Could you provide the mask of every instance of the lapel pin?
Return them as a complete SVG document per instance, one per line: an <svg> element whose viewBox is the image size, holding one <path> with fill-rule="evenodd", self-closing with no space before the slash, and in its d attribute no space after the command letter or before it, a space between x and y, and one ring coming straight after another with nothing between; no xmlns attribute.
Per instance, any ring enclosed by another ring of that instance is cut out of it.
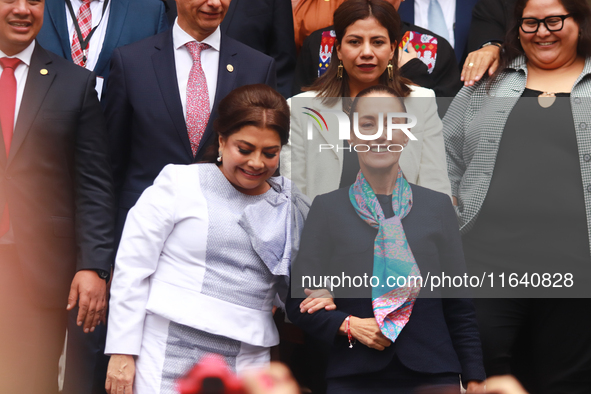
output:
<svg viewBox="0 0 591 394"><path fill-rule="evenodd" d="M41 69L40 72L41 75L46 75L48 74L48 70L46 69Z"/></svg>
<svg viewBox="0 0 591 394"><path fill-rule="evenodd" d="M234 67L230 64L228 64L226 68L227 68L228 72L230 72L230 73L234 71Z"/></svg>

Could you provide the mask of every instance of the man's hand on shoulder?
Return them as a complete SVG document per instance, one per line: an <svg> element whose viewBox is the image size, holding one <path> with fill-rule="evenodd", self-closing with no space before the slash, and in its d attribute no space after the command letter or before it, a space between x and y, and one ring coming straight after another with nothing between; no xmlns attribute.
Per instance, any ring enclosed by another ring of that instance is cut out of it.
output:
<svg viewBox="0 0 591 394"><path fill-rule="evenodd" d="M79 310L77 321L78 326L83 326L84 333L92 332L102 319L104 320L106 312L106 294L107 284L105 280L99 276L97 272L93 270L82 270L77 272L72 282L68 299L67 310L72 310L78 302Z"/></svg>

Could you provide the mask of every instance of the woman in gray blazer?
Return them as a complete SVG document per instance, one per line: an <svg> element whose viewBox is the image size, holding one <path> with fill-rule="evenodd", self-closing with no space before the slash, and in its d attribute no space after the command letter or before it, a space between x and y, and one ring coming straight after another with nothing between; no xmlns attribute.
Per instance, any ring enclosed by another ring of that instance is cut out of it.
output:
<svg viewBox="0 0 591 394"><path fill-rule="evenodd" d="M591 321L588 285L591 275L591 139L588 132L591 122L591 12L585 0L517 0L513 23L503 45L501 64L497 73L487 80L462 89L451 105L444 119L444 134L453 196L457 206L468 270L473 274L487 277L486 285L479 291L476 306L488 375L515 373L529 391L537 393L588 393L591 389ZM556 336L561 338L557 341L547 341Z"/></svg>

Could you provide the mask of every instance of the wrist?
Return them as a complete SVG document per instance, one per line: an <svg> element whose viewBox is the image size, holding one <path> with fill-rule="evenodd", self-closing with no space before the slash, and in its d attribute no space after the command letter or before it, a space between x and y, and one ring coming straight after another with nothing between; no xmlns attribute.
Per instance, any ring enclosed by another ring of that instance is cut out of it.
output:
<svg viewBox="0 0 591 394"><path fill-rule="evenodd" d="M498 41L489 41L481 45L481 48L484 48L490 46L494 46L501 49L502 43Z"/></svg>
<svg viewBox="0 0 591 394"><path fill-rule="evenodd" d="M346 327L346 332L349 344L349 348L353 348L353 347L356 342L356 340L351 333L350 321L352 317L352 315L350 315L345 319Z"/></svg>
<svg viewBox="0 0 591 394"><path fill-rule="evenodd" d="M104 282L108 282L110 277L110 272L105 270L99 269L92 269L92 271L95 271L99 277L100 278L104 280L106 281Z"/></svg>

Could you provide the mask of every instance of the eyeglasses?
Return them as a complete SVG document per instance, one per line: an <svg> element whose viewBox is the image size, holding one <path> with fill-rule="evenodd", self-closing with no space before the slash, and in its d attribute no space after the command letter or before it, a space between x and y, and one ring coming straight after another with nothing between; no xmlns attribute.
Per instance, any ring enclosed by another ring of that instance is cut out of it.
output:
<svg viewBox="0 0 591 394"><path fill-rule="evenodd" d="M572 16L571 14L564 15L550 16L543 19L532 18L520 18L519 20L521 29L525 33L535 33L539 30L540 23L544 23L545 26L548 31L553 32L559 31L563 29L565 19Z"/></svg>

